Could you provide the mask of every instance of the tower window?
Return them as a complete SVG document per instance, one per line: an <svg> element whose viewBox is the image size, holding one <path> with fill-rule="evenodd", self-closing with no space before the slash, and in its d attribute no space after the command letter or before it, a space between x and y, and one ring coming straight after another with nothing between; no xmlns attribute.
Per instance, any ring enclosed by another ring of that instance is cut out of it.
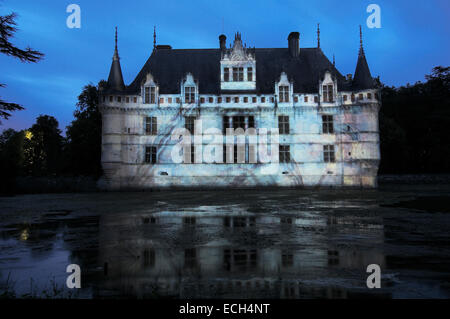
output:
<svg viewBox="0 0 450 319"><path fill-rule="evenodd" d="M195 87L191 86L187 86L186 88L185 86L185 103L194 103L195 101Z"/></svg>
<svg viewBox="0 0 450 319"><path fill-rule="evenodd" d="M154 164L156 164L157 160L157 150L156 146L146 146L145 151L145 163Z"/></svg>
<svg viewBox="0 0 450 319"><path fill-rule="evenodd" d="M323 101L326 102L334 102L333 85L323 85Z"/></svg>
<svg viewBox="0 0 450 319"><path fill-rule="evenodd" d="M325 145L323 146L324 162L328 163L335 162L335 156L334 145Z"/></svg>
<svg viewBox="0 0 450 319"><path fill-rule="evenodd" d="M290 129L289 124L289 116L279 116L278 119L279 133L282 134L289 134Z"/></svg>
<svg viewBox="0 0 450 319"><path fill-rule="evenodd" d="M185 116L185 128L189 131L191 135L194 134L195 125L195 117L191 116L187 116L186 118Z"/></svg>
<svg viewBox="0 0 450 319"><path fill-rule="evenodd" d="M247 70L247 81L253 81L253 71L252 67L248 67Z"/></svg>
<svg viewBox="0 0 450 319"><path fill-rule="evenodd" d="M241 82L244 81L244 72L242 67L240 68L233 68L233 81L237 82Z"/></svg>
<svg viewBox="0 0 450 319"><path fill-rule="evenodd" d="M282 102L289 102L289 87L287 86L279 86L279 97L280 97L279 101Z"/></svg>
<svg viewBox="0 0 450 319"><path fill-rule="evenodd" d="M331 115L322 115L323 133L326 134L332 134L334 133L333 116Z"/></svg>
<svg viewBox="0 0 450 319"><path fill-rule="evenodd" d="M229 68L224 68L224 81L227 82L230 80Z"/></svg>
<svg viewBox="0 0 450 319"><path fill-rule="evenodd" d="M148 135L156 135L157 133L157 118L155 117L145 117L145 133Z"/></svg>
<svg viewBox="0 0 450 319"><path fill-rule="evenodd" d="M288 145L279 145L279 159L280 163L289 163L290 161L290 146Z"/></svg>

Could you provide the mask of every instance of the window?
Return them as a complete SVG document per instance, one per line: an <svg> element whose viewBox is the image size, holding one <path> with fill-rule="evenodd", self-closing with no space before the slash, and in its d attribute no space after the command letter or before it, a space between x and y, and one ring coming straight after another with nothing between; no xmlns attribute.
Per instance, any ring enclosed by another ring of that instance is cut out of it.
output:
<svg viewBox="0 0 450 319"><path fill-rule="evenodd" d="M325 145L323 146L324 162L328 163L335 162L335 156L334 145Z"/></svg>
<svg viewBox="0 0 450 319"><path fill-rule="evenodd" d="M145 87L144 90L144 104L152 104L156 103L156 87L152 86L154 87Z"/></svg>
<svg viewBox="0 0 450 319"><path fill-rule="evenodd" d="M190 86L186 86L188 87L185 87L185 103L194 103L195 101L195 87Z"/></svg>
<svg viewBox="0 0 450 319"><path fill-rule="evenodd" d="M265 103L266 99L265 97L261 97L261 103Z"/></svg>
<svg viewBox="0 0 450 319"><path fill-rule="evenodd" d="M279 101L282 102L289 102L289 87L287 86L279 86Z"/></svg>
<svg viewBox="0 0 450 319"><path fill-rule="evenodd" d="M185 116L185 128L189 131L191 135L194 134L195 130L194 132L195 125L194 127L195 121L195 117L191 116L187 116L186 118Z"/></svg>
<svg viewBox="0 0 450 319"><path fill-rule="evenodd" d="M244 81L244 72L242 67L240 68L233 68L233 81L237 82L241 82Z"/></svg>
<svg viewBox="0 0 450 319"><path fill-rule="evenodd" d="M209 97L209 103L213 103L213 97Z"/></svg>
<svg viewBox="0 0 450 319"><path fill-rule="evenodd" d="M253 97L252 100L253 103L256 103L257 102L257 98L255 97Z"/></svg>
<svg viewBox="0 0 450 319"><path fill-rule="evenodd" d="M109 99L110 102L113 102L113 96L110 96Z"/></svg>
<svg viewBox="0 0 450 319"><path fill-rule="evenodd" d="M235 144L234 147L234 163L245 163L246 161L246 149L245 144L237 146L239 145Z"/></svg>
<svg viewBox="0 0 450 319"><path fill-rule="evenodd" d="M154 267L155 263L155 253L154 249L145 249L143 252L143 267Z"/></svg>
<svg viewBox="0 0 450 319"><path fill-rule="evenodd" d="M130 98L128 97L126 97L126 103L129 103L130 102Z"/></svg>
<svg viewBox="0 0 450 319"><path fill-rule="evenodd" d="M244 97L244 103L248 103L248 97Z"/></svg>
<svg viewBox="0 0 450 319"><path fill-rule="evenodd" d="M370 93L368 93L367 96L368 99L372 99L372 94Z"/></svg>
<svg viewBox="0 0 450 319"><path fill-rule="evenodd" d="M234 100L235 103L239 103L239 97L235 97Z"/></svg>
<svg viewBox="0 0 450 319"><path fill-rule="evenodd" d="M231 98L230 97L226 97L226 103L230 103L231 102Z"/></svg>
<svg viewBox="0 0 450 319"><path fill-rule="evenodd" d="M102 100L104 101L102 102L106 102L106 96L103 96Z"/></svg>
<svg viewBox="0 0 450 319"><path fill-rule="evenodd" d="M122 97L120 96L117 97L117 102L121 103L120 102L122 101Z"/></svg>
<svg viewBox="0 0 450 319"><path fill-rule="evenodd" d="M318 97L316 96L314 96L314 102L317 103L318 103Z"/></svg>
<svg viewBox="0 0 450 319"><path fill-rule="evenodd" d="M354 102L355 100L355 96L352 92L351 99L351 101Z"/></svg>
<svg viewBox="0 0 450 319"><path fill-rule="evenodd" d="M346 101L347 101L347 95L343 95L343 100Z"/></svg>
<svg viewBox="0 0 450 319"><path fill-rule="evenodd" d="M304 102L308 102L308 96L305 96L304 98Z"/></svg>
<svg viewBox="0 0 450 319"><path fill-rule="evenodd" d="M157 118L155 117L145 117L145 134L150 135L156 135L157 133Z"/></svg>
<svg viewBox="0 0 450 319"><path fill-rule="evenodd" d="M196 267L197 262L196 261L196 250L195 248L191 248L189 249L185 249L185 265L183 265L187 268L192 268Z"/></svg>
<svg viewBox="0 0 450 319"><path fill-rule="evenodd" d="M290 161L290 146L288 145L279 145L279 159L280 163L289 163Z"/></svg>
<svg viewBox="0 0 450 319"><path fill-rule="evenodd" d="M322 116L323 132L325 134L332 134L334 133L333 116L331 115L324 115Z"/></svg>
<svg viewBox="0 0 450 319"><path fill-rule="evenodd" d="M299 99L298 100L298 96L295 96L294 98L294 102L297 103Z"/></svg>
<svg viewBox="0 0 450 319"><path fill-rule="evenodd" d="M222 97L218 97L218 103L222 103Z"/></svg>
<svg viewBox="0 0 450 319"><path fill-rule="evenodd" d="M164 104L164 98L160 98L160 104Z"/></svg>
<svg viewBox="0 0 450 319"><path fill-rule="evenodd" d="M168 99L168 104L171 104L172 103L172 99L170 96Z"/></svg>
<svg viewBox="0 0 450 319"><path fill-rule="evenodd" d="M224 116L223 119L223 134L226 134L226 129L231 127L230 124L230 118L228 116Z"/></svg>
<svg viewBox="0 0 450 319"><path fill-rule="evenodd" d="M358 97L359 100L362 100L363 98L363 94L359 94Z"/></svg>
<svg viewBox="0 0 450 319"><path fill-rule="evenodd" d="M203 97L200 98L200 102L201 104L205 103L205 98Z"/></svg>
<svg viewBox="0 0 450 319"><path fill-rule="evenodd" d="M146 146L145 149L145 163L152 164L156 164L157 160L157 150L156 146Z"/></svg>
<svg viewBox="0 0 450 319"><path fill-rule="evenodd" d="M137 97L134 97L133 100L134 103L137 103Z"/></svg>
<svg viewBox="0 0 450 319"><path fill-rule="evenodd" d="M181 103L181 98L177 97L176 99L176 103Z"/></svg>
<svg viewBox="0 0 450 319"><path fill-rule="evenodd" d="M271 97L270 100L273 104L274 101L274 97Z"/></svg>
<svg viewBox="0 0 450 319"><path fill-rule="evenodd" d="M233 127L234 129L241 128L245 130L245 116L233 116Z"/></svg>
<svg viewBox="0 0 450 319"><path fill-rule="evenodd" d="M229 68L224 68L224 81L227 82L230 80Z"/></svg>
<svg viewBox="0 0 450 319"><path fill-rule="evenodd" d="M334 102L333 89L333 85L323 85L323 101L326 102Z"/></svg>
<svg viewBox="0 0 450 319"><path fill-rule="evenodd" d="M251 128L255 128L255 125L254 116L249 116L248 119L248 127Z"/></svg>
<svg viewBox="0 0 450 319"><path fill-rule="evenodd" d="M252 67L248 67L247 70L247 81L253 81L253 71Z"/></svg>
<svg viewBox="0 0 450 319"><path fill-rule="evenodd" d="M290 129L289 124L289 116L279 116L278 119L279 134L289 134Z"/></svg>
<svg viewBox="0 0 450 319"><path fill-rule="evenodd" d="M190 163L195 163L195 146L193 145L191 145L190 154Z"/></svg>

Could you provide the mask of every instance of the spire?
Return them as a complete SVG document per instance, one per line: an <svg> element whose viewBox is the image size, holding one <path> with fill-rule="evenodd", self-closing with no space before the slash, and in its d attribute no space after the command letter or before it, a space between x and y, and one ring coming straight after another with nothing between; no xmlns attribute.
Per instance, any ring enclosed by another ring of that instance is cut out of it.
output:
<svg viewBox="0 0 450 319"><path fill-rule="evenodd" d="M154 29L153 40L154 38L153 43L153 49L157 48L156 47L156 26L154 26Z"/></svg>
<svg viewBox="0 0 450 319"><path fill-rule="evenodd" d="M115 29L115 48L113 57L113 61L111 65L110 71L107 84L107 88L111 90L118 91L122 91L125 87L124 83L120 64L120 60L118 52L118 45L117 26Z"/></svg>
<svg viewBox="0 0 450 319"><path fill-rule="evenodd" d="M362 29L360 25L360 47L359 51L357 64L353 80L353 88L360 90L365 89L369 89L374 87L374 83L366 58L363 47L362 34Z"/></svg>
<svg viewBox="0 0 450 319"><path fill-rule="evenodd" d="M361 25L359 26L360 32L360 44L359 55L364 55L363 40L362 29Z"/></svg>
<svg viewBox="0 0 450 319"><path fill-rule="evenodd" d="M317 26L317 48L320 48L320 23L318 23Z"/></svg>

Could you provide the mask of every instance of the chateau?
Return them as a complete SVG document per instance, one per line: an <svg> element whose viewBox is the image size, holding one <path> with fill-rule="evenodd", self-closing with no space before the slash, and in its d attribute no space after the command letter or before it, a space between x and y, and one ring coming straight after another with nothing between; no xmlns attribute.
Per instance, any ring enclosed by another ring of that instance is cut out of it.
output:
<svg viewBox="0 0 450 319"><path fill-rule="evenodd" d="M320 48L320 29L316 48L300 48L300 34L294 31L289 34L286 48L253 48L243 43L241 34L237 33L228 47L226 35L220 35L217 49L173 49L168 45L154 45L153 52L132 83L126 86L123 79L117 45L117 29L114 55L107 84L100 87L100 108L103 123L102 142L102 166L105 174L100 183L101 188L111 190L127 189L192 188L226 187L230 188L275 186L280 187L319 187L323 186L376 187L378 166L380 158L378 114L380 106L379 94L367 64L360 30L360 46L355 73L343 76Z"/></svg>

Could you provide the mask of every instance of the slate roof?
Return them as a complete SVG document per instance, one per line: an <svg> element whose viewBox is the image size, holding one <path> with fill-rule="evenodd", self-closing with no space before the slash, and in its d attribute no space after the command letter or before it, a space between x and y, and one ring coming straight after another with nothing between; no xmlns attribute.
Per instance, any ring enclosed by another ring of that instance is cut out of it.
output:
<svg viewBox="0 0 450 319"><path fill-rule="evenodd" d="M374 81L371 75L365 55L363 50L361 48L358 58L358 60L352 85L355 90L360 90L369 89L374 87Z"/></svg>
<svg viewBox="0 0 450 319"><path fill-rule="evenodd" d="M180 82L188 72L192 73L195 79L199 84L199 93L204 94L220 94L220 69L221 49L155 49L135 79L122 93L129 94L140 94L140 87L148 72L152 74L159 87L161 94L176 94L180 92ZM354 89L353 85L338 71L324 54L320 48L301 48L299 57L294 58L290 56L288 48L255 48L256 60L256 94L274 94L274 83L279 80L281 72L285 72L294 83L294 93L317 93L319 82L327 70L337 77L339 90L350 90ZM367 86L368 82L364 81L363 86ZM359 80L354 84L361 85ZM109 85L106 91L110 91Z"/></svg>

